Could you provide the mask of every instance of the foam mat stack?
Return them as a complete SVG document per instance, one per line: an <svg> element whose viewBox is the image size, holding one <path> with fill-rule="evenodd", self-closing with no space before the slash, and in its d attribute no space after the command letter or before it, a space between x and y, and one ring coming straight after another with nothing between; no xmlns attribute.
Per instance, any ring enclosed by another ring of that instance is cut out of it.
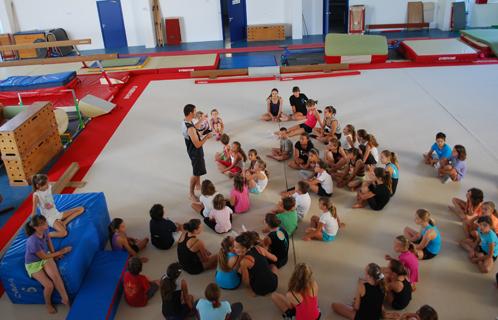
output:
<svg viewBox="0 0 498 320"><path fill-rule="evenodd" d="M62 150L62 146L58 131L58 127L51 102L37 102L30 106L26 106L24 110L0 127L0 149L7 172L9 180L10 186L24 186L29 184L32 176L44 168L50 160Z"/></svg>

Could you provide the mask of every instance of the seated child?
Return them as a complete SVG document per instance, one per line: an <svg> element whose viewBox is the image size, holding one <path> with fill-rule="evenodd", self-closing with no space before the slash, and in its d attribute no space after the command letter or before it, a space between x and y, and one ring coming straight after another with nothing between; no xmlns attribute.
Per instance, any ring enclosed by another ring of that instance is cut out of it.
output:
<svg viewBox="0 0 498 320"><path fill-rule="evenodd" d="M345 151L357 147L357 142L358 144L357 138L357 134L355 128L352 124L347 124L342 131L344 135L340 138L341 144L341 145Z"/></svg>
<svg viewBox="0 0 498 320"><path fill-rule="evenodd" d="M365 165L361 157L359 149L355 148L350 149L346 150L347 160L346 164L343 169L339 170L334 173L334 177L337 183L337 187L348 187L352 190L354 190L362 184L366 180L365 169Z"/></svg>
<svg viewBox="0 0 498 320"><path fill-rule="evenodd" d="M308 99L306 95L305 94L300 92L300 88L296 86L292 89L293 94L289 97L289 101L291 108L292 112L291 119L297 121L303 120L306 119L307 110L306 107L306 103Z"/></svg>
<svg viewBox="0 0 498 320"><path fill-rule="evenodd" d="M321 197L331 197L333 193L333 185L332 178L326 170L326 165L321 159L315 167L316 177L311 179L307 181L309 183L311 191L317 194Z"/></svg>
<svg viewBox="0 0 498 320"><path fill-rule="evenodd" d="M73 220L84 212L84 207L78 207L67 210L63 212L59 212L55 205L52 193L52 188L48 181L48 176L44 174L37 174L32 177L33 195L33 202L32 217L35 216L37 209L39 210L41 215L45 217L50 228L56 230L50 233L51 238L59 238L66 237L68 233L67 229L67 225Z"/></svg>
<svg viewBox="0 0 498 320"><path fill-rule="evenodd" d="M240 303L235 303L231 305L228 301L220 301L221 295L221 291L217 284L213 283L209 283L205 290L205 299L203 298L199 299L196 305L199 320L215 320L238 319L242 312L244 306Z"/></svg>
<svg viewBox="0 0 498 320"><path fill-rule="evenodd" d="M249 167L250 168L246 169L245 174L248 172L252 174L254 174L255 171L254 170L257 160L258 160L262 159L258 156L257 150L253 149L250 149L248 153L248 159L250 162Z"/></svg>
<svg viewBox="0 0 498 320"><path fill-rule="evenodd" d="M288 138L287 134L287 130L285 127L281 127L279 132L280 146L279 148L272 148L272 154L267 155L267 157L271 158L278 161L284 161L290 159L292 156L293 150L293 146L292 141Z"/></svg>
<svg viewBox="0 0 498 320"><path fill-rule="evenodd" d="M181 230L181 225L177 224L170 220L164 218L164 207L160 204L154 204L150 210L150 218L151 216L150 225L151 242L157 249L165 250L171 248L175 241L173 237L173 233Z"/></svg>
<svg viewBox="0 0 498 320"><path fill-rule="evenodd" d="M299 141L295 143L293 153L293 160L289 161L288 165L290 168L299 170L303 169L307 169L309 166L309 153L314 147L313 143L311 142L308 134L303 132L300 136Z"/></svg>
<svg viewBox="0 0 498 320"><path fill-rule="evenodd" d="M366 137L365 142L365 151L362 151L363 159L364 163L371 166L375 167L379 161L379 152L377 148L379 145L374 135L369 133Z"/></svg>
<svg viewBox="0 0 498 320"><path fill-rule="evenodd" d="M148 245L149 239L145 238L140 240L135 238L128 237L126 233L126 226L122 218L114 218L108 226L110 243L113 251L127 251L131 257L138 256L138 252L142 250ZM141 259L142 262L146 262L149 260L143 256Z"/></svg>
<svg viewBox="0 0 498 320"><path fill-rule="evenodd" d="M306 229L306 233L303 240L307 241L314 240L320 240L325 242L329 242L334 240L340 227L344 227L344 224L341 224L337 213L337 209L328 197L323 197L319 199L319 207L322 212L320 216L313 215L311 218L310 227Z"/></svg>
<svg viewBox="0 0 498 320"><path fill-rule="evenodd" d="M217 141L221 139L221 137L224 133L224 125L223 120L219 117L219 113L217 109L212 109L211 112L210 127L214 134L215 134L216 138Z"/></svg>
<svg viewBox="0 0 498 320"><path fill-rule="evenodd" d="M402 263L395 259L389 260L389 273L386 277L387 290L386 301L395 310L400 310L405 309L408 305L412 298L412 288L411 284L408 279L408 273L406 269Z"/></svg>
<svg viewBox="0 0 498 320"><path fill-rule="evenodd" d="M449 206L449 209L457 215L462 221L466 222L471 219L475 217L479 217L482 213L482 206L484 198L483 191L477 188L472 188L467 191L466 196L466 201L456 197L452 199L453 207Z"/></svg>
<svg viewBox="0 0 498 320"><path fill-rule="evenodd" d="M463 224L464 231L466 238L478 239L477 229L478 227L477 221L480 216L488 216L491 218L491 228L494 232L498 234L498 212L496 211L494 202L488 201L482 203L482 215L477 215L467 221L466 220Z"/></svg>
<svg viewBox="0 0 498 320"><path fill-rule="evenodd" d="M226 161L220 160L218 162L218 166L221 173L226 174L232 177L237 174L242 174L243 170L244 163L247 161L247 157L239 142L235 141L231 147L230 155L230 159L224 160Z"/></svg>
<svg viewBox="0 0 498 320"><path fill-rule="evenodd" d="M346 166L348 162L348 158L346 152L341 145L339 140L333 136L328 143L326 151L324 160L328 166L330 174L335 174Z"/></svg>
<svg viewBox="0 0 498 320"><path fill-rule="evenodd" d="M209 216L204 219L204 223L213 230L217 233L222 234L230 231L232 227L231 224L232 217L231 216L233 212L227 205L226 207L226 201L223 195L219 194L214 197L213 202L213 209L210 211Z"/></svg>
<svg viewBox="0 0 498 320"><path fill-rule="evenodd" d="M321 119L320 114L317 107L318 101L310 99L306 102L307 113L306 116L306 121L302 123L289 128L288 131L288 137L291 137L303 134L304 133L308 134L308 135L312 133L313 129L315 128L318 123L322 123ZM276 131L275 134L279 134Z"/></svg>
<svg viewBox="0 0 498 320"><path fill-rule="evenodd" d="M268 177L269 175L266 169L266 163L260 159L256 161L253 175L252 173L246 172L246 178L247 184L251 193L258 194L262 193L268 185Z"/></svg>
<svg viewBox="0 0 498 320"><path fill-rule="evenodd" d="M291 196L295 199L296 205L296 209L298 216L298 218L302 220L308 212L310 208L311 204L311 198L309 193L310 185L305 181L299 181L295 190L295 192L289 192L285 193L285 196Z"/></svg>
<svg viewBox="0 0 498 320"><path fill-rule="evenodd" d="M250 208L250 202L249 191L247 186L244 182L244 178L242 176L238 175L234 177L234 184L230 194L230 205L233 209L234 212L238 214L247 212Z"/></svg>
<svg viewBox="0 0 498 320"><path fill-rule="evenodd" d="M276 214L277 218L281 221L281 227L285 229L290 237L297 228L298 224L298 216L295 208L296 200L292 197L285 197L282 201L282 206L285 211L281 213Z"/></svg>
<svg viewBox="0 0 498 320"><path fill-rule="evenodd" d="M425 164L432 166L440 167L440 163L443 159L448 160L451 158L452 151L450 146L446 142L446 135L442 132L436 133L436 140L434 144L430 148L429 152L423 154Z"/></svg>
<svg viewBox="0 0 498 320"><path fill-rule="evenodd" d="M38 281L44 288L44 298L48 313L53 314L57 312L56 308L53 306L51 298L55 287L62 299L62 303L69 306L69 298L65 288L64 283L54 259L59 259L72 250L72 247L64 247L56 252L51 240L51 236L48 232L48 225L45 216L41 215L33 216L25 226L25 231L28 237L26 241L25 263L25 267L29 277Z"/></svg>
<svg viewBox="0 0 498 320"><path fill-rule="evenodd" d="M137 257L131 257L128 262L127 270L124 275L123 284L125 299L128 304L133 307L142 307L146 306L148 301L153 297L159 288L159 280L149 281L147 277L140 274L142 270L142 261Z"/></svg>
<svg viewBox="0 0 498 320"><path fill-rule="evenodd" d="M193 119L194 125L198 132L202 135L206 135L210 133L211 132L209 124L208 116L201 111L197 111L196 114L195 118Z"/></svg>
<svg viewBox="0 0 498 320"><path fill-rule="evenodd" d="M441 183L446 183L450 181L461 181L464 177L467 170L465 161L467 156L465 147L461 145L455 145L452 152L450 160L446 159L441 161L441 165L438 171L438 174L441 179Z"/></svg>
<svg viewBox="0 0 498 320"><path fill-rule="evenodd" d="M269 261L270 264L274 264L277 268L281 268L286 264L288 260L289 240L289 236L287 232L284 228L280 226L281 222L279 218L273 213L268 213L265 217L266 228L269 232L263 241L263 246L271 253L277 257L277 261L275 262Z"/></svg>
<svg viewBox="0 0 498 320"><path fill-rule="evenodd" d="M409 279L414 291L419 278L419 264L418 259L416 253L415 247L405 236L401 235L396 237L393 244L393 248L395 252L399 253L398 259L408 271ZM395 259L389 255L385 255L385 258L388 262ZM383 270L384 274L389 274L389 269Z"/></svg>
<svg viewBox="0 0 498 320"><path fill-rule="evenodd" d="M419 260L426 260L431 259L438 255L441 249L441 244L442 242L439 230L435 225L434 221L431 217L431 215L426 209L417 209L415 217L415 223L420 225L421 231L419 232L409 227L405 227L404 234L406 238L415 244L415 250Z"/></svg>
<svg viewBox="0 0 498 320"><path fill-rule="evenodd" d="M215 161L228 161L230 158L230 146L229 141L230 143L230 137L226 134L222 134L220 138L220 141L223 145L224 146L222 152L217 152L215 155Z"/></svg>
<svg viewBox="0 0 498 320"><path fill-rule="evenodd" d="M374 169L374 180L366 182L362 187L357 193L356 202L353 206L353 208L363 208L368 204L372 210L378 211L382 210L389 201L391 196L392 185L391 178L388 172L382 168L378 167Z"/></svg>
<svg viewBox="0 0 498 320"><path fill-rule="evenodd" d="M380 162L385 166L385 170L390 174L392 183L392 192L391 197L395 194L397 187L399 179L399 165L396 154L395 153L388 150L383 150L381 153L380 158Z"/></svg>
<svg viewBox="0 0 498 320"><path fill-rule="evenodd" d="M478 241L474 241L471 239L465 239L459 244L468 252L469 258L472 262L478 265L479 270L483 273L488 273L493 270L494 262L498 257L498 238L495 232L491 228L492 222L490 216L480 216L477 221L479 226L477 231L479 236Z"/></svg>
<svg viewBox="0 0 498 320"><path fill-rule="evenodd" d="M418 309L415 313L405 313L401 315L396 314L394 318L396 319L405 320L438 320L438 315L435 309L428 305L424 305Z"/></svg>
<svg viewBox="0 0 498 320"><path fill-rule="evenodd" d="M182 271L181 265L176 262L169 265L166 273L162 278L160 284L162 303L162 314L167 319L185 319L187 316L192 315L194 304L194 300L193 296L189 294L187 283L184 278L181 281L180 286L180 290L177 290L177 281Z"/></svg>
<svg viewBox="0 0 498 320"><path fill-rule="evenodd" d="M342 134L342 130L338 121L335 117L336 113L336 109L332 106L326 106L324 109L324 118L320 128L315 128L314 131L316 134L316 139L325 144L328 144L331 138L341 139Z"/></svg>
<svg viewBox="0 0 498 320"><path fill-rule="evenodd" d="M215 196L219 194L216 190L214 184L209 180L207 179L202 181L201 186L201 194L198 201L192 203L191 206L196 212L201 214L204 217L208 217L213 207L213 200Z"/></svg>
<svg viewBox="0 0 498 320"><path fill-rule="evenodd" d="M177 250L177 254L178 260L184 270L188 273L193 275L202 273L203 271L215 268L217 263L217 254L213 254L207 249L203 240L197 237L203 232L202 225L200 219L192 219L183 224L183 232L178 241Z"/></svg>
<svg viewBox="0 0 498 320"><path fill-rule="evenodd" d="M226 236L222 241L220 250L218 256L218 264L215 277L216 284L222 289L231 290L235 289L239 287L241 282L241 277L238 270L240 259L235 252L234 243L234 238L230 236Z"/></svg>

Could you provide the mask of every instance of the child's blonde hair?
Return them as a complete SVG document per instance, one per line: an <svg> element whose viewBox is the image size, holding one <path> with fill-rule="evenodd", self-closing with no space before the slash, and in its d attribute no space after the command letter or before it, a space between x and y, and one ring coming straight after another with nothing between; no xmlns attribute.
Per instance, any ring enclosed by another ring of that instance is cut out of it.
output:
<svg viewBox="0 0 498 320"><path fill-rule="evenodd" d="M325 197L321 197L319 200L319 203L324 205L327 209L333 218L337 219L337 210L335 206L329 198Z"/></svg>

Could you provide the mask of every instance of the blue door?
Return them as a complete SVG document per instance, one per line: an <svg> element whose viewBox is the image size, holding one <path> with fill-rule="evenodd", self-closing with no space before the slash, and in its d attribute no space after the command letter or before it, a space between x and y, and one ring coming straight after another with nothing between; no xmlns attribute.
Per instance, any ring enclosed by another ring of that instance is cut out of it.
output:
<svg viewBox="0 0 498 320"><path fill-rule="evenodd" d="M231 42L245 40L247 36L247 28L246 5L246 0L225 0L228 1L227 9L229 18L230 37Z"/></svg>
<svg viewBox="0 0 498 320"><path fill-rule="evenodd" d="M110 49L123 48L128 46L127 41L121 5L119 0L107 0L105 1L97 1L97 5L104 44L106 49Z"/></svg>

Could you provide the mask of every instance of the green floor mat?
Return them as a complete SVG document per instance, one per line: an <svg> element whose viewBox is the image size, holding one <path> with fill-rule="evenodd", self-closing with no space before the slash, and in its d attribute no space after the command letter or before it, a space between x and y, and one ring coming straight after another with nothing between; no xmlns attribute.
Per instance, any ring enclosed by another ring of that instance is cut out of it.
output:
<svg viewBox="0 0 498 320"><path fill-rule="evenodd" d="M461 30L461 34L473 40L481 42L487 44L492 50L497 57L498 55L498 29L471 29L467 30Z"/></svg>
<svg viewBox="0 0 498 320"><path fill-rule="evenodd" d="M388 55L388 48L386 36L376 35L358 35L336 34L330 33L332 34L327 34L325 41L325 56L350 56L373 55Z"/></svg>

